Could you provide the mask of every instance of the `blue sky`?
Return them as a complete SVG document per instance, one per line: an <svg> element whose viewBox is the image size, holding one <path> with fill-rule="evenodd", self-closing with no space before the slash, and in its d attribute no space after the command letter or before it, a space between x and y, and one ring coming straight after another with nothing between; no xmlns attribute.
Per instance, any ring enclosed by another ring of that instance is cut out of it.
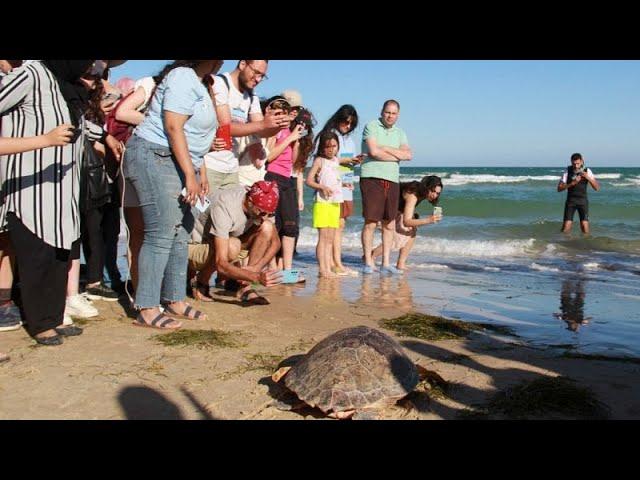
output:
<svg viewBox="0 0 640 480"><path fill-rule="evenodd" d="M365 122L378 117L382 103L389 98L397 99L402 107L398 125L406 131L415 156L409 166L564 166L573 152L581 152L590 166L640 166L640 61L385 61L271 60L267 79L257 87L259 96L273 96L285 89L294 88L302 92L304 104L314 113L320 127L342 103L353 103L360 116L359 135ZM162 60L131 60L111 72L113 81L125 75L135 79L157 72L166 62ZM221 71L231 71L237 60L226 60Z"/></svg>

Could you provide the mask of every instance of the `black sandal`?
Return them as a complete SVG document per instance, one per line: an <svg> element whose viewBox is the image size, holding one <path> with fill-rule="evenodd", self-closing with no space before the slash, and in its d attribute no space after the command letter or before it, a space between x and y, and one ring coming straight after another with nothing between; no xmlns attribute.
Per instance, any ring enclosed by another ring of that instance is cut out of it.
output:
<svg viewBox="0 0 640 480"><path fill-rule="evenodd" d="M179 313L174 310L168 303L164 307L165 311L172 315L182 318L193 320L198 320L206 315L200 311L195 309L188 304L183 313ZM192 316L188 315L193 311L196 313Z"/></svg>
<svg viewBox="0 0 640 480"><path fill-rule="evenodd" d="M268 305L271 303L266 298L261 296L253 289L249 289L243 293L240 297L243 305L247 306L256 305ZM258 295L252 299L248 297L252 294Z"/></svg>
<svg viewBox="0 0 640 480"><path fill-rule="evenodd" d="M159 313L154 319L151 323L146 323L139 313L133 323L136 326L149 328L153 328L163 330L177 330L181 328L182 324L174 319L168 317L163 313ZM169 327L166 325L172 324L172 323L180 325L177 327ZM164 321L160 321L164 318Z"/></svg>

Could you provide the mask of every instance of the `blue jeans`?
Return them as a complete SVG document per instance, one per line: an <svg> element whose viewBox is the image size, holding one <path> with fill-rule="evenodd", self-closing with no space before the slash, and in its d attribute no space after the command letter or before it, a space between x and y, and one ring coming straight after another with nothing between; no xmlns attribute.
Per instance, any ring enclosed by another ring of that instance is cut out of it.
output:
<svg viewBox="0 0 640 480"><path fill-rule="evenodd" d="M138 260L138 273L139 277L135 301L136 308L153 308L164 302L183 301L186 295L186 277L188 254L187 246L194 223L194 218L190 206L180 201L179 197L184 186L184 175L174 158L170 149L133 135L128 142L123 166L125 178L129 180L135 189L139 199L144 222L144 237Z"/></svg>

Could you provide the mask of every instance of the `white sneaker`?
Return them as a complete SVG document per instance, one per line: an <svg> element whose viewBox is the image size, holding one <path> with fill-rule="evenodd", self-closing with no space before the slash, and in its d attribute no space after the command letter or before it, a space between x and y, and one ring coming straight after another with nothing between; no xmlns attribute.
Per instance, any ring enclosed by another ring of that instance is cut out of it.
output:
<svg viewBox="0 0 640 480"><path fill-rule="evenodd" d="M66 326L73 325L73 320L70 316L65 313L63 317L63 326Z"/></svg>
<svg viewBox="0 0 640 480"><path fill-rule="evenodd" d="M83 318L88 318L98 316L99 314L98 310L88 302L86 298L79 294L70 296L66 299L65 315L73 316Z"/></svg>

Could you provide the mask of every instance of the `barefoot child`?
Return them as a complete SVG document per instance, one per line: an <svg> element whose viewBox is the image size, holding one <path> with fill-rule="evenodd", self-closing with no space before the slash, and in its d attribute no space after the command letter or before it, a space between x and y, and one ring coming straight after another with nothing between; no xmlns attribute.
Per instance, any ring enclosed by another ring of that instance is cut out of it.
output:
<svg viewBox="0 0 640 480"><path fill-rule="evenodd" d="M337 157L339 143L337 135L333 132L323 132L320 136L318 143L318 153L307 176L306 184L317 191L313 211L313 225L319 232L316 254L319 265L319 276L324 277L334 277L338 276L331 269L333 253L333 245L336 233L340 225L340 207L343 200L341 174L339 170L340 163Z"/></svg>

